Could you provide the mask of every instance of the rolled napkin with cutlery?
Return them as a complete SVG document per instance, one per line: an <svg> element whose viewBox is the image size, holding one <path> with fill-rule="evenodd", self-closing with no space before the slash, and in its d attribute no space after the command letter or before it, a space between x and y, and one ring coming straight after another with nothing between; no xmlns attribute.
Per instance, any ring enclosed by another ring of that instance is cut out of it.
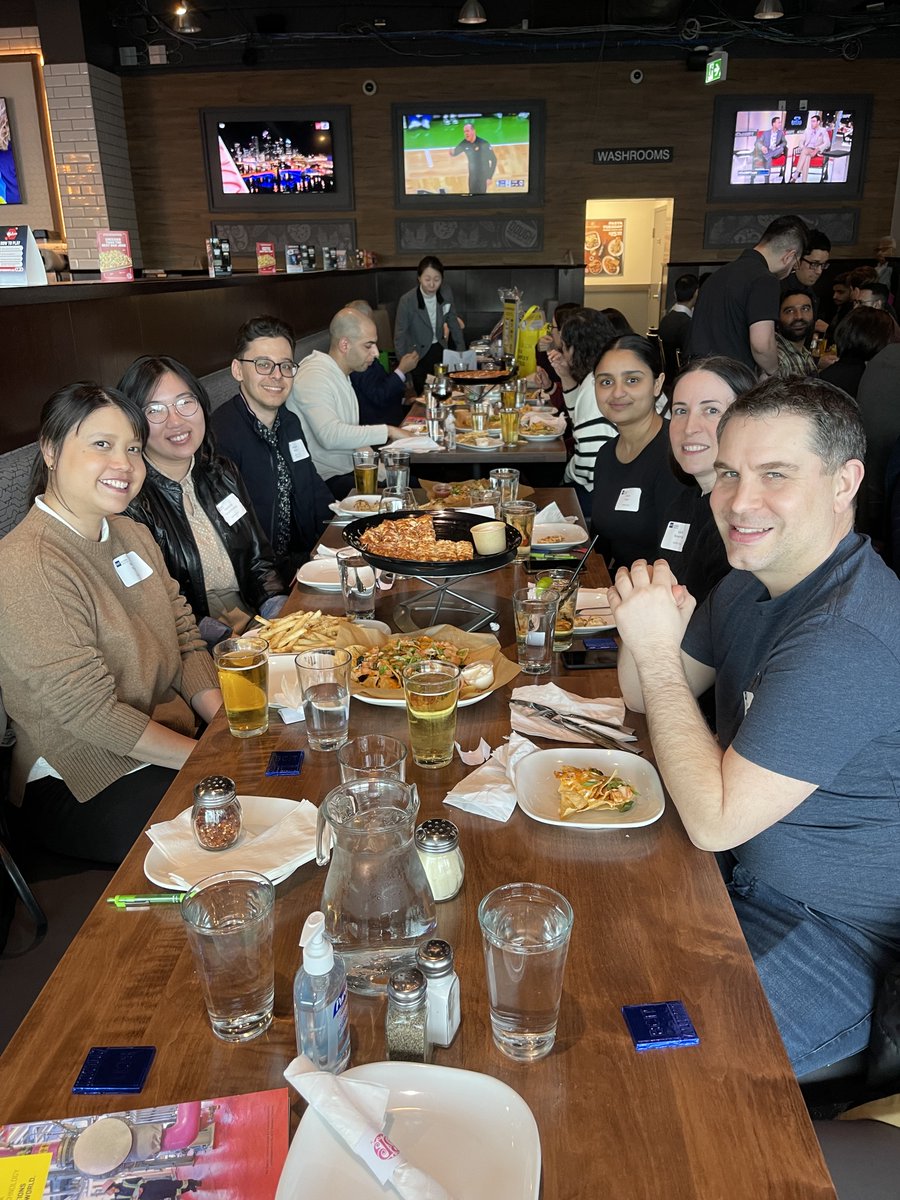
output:
<svg viewBox="0 0 900 1200"><path fill-rule="evenodd" d="M291 812L262 833L254 834L244 826L238 841L228 849L216 851L204 850L197 845L193 835L190 808L172 820L151 825L146 832L157 847L177 868L177 878L187 889L210 874L234 869L253 870L268 876L292 862L299 864L315 857L317 808L305 799L295 805Z"/></svg>
<svg viewBox="0 0 900 1200"><path fill-rule="evenodd" d="M623 700L616 698L587 699L550 684L527 685L513 689L510 704L511 727L521 733L574 743L586 743L614 748L618 745L636 741L633 730L624 726L625 705Z"/></svg>
<svg viewBox="0 0 900 1200"><path fill-rule="evenodd" d="M535 745L516 733L512 733L507 743L497 748L487 762L473 771L450 791L444 799L445 804L501 822L508 821L516 806L515 775L517 767L523 758L537 749Z"/></svg>
<svg viewBox="0 0 900 1200"><path fill-rule="evenodd" d="M434 1179L407 1162L383 1131L390 1090L382 1085L347 1079L317 1070L308 1058L301 1056L294 1059L285 1070L284 1077L377 1179L384 1189L388 1186L404 1200L453 1200L450 1194Z"/></svg>

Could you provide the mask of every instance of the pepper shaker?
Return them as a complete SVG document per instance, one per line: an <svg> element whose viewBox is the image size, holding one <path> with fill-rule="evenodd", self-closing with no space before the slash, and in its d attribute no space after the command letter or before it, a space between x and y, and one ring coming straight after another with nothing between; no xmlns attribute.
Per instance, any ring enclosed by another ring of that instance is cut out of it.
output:
<svg viewBox="0 0 900 1200"><path fill-rule="evenodd" d="M387 1056L391 1061L430 1062L432 1055L432 1043L428 1033L427 986L425 977L419 969L413 967L397 970L390 977L387 989L387 1007L385 1025Z"/></svg>
<svg viewBox="0 0 900 1200"><path fill-rule="evenodd" d="M417 950L416 961L427 982L427 1023L428 1035L435 1045L446 1047L450 1045L458 1030L460 1022L460 1003L459 980L454 968L453 950L449 943L441 939L431 939Z"/></svg>
<svg viewBox="0 0 900 1200"><path fill-rule="evenodd" d="M459 893L464 879L464 861L459 845L459 830L452 821L442 818L430 818L420 823L415 832L415 844L435 901L439 902L451 899Z"/></svg>
<svg viewBox="0 0 900 1200"><path fill-rule="evenodd" d="M226 776L208 776L197 783L193 792L192 827L196 841L204 849L218 851L226 849L234 844L240 835L242 826L242 812L234 781Z"/></svg>

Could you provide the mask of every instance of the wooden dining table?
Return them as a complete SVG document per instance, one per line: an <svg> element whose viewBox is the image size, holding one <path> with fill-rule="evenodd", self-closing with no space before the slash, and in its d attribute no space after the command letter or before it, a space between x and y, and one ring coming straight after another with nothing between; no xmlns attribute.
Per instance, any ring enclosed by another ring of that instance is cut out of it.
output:
<svg viewBox="0 0 900 1200"><path fill-rule="evenodd" d="M421 797L420 818L443 815L458 824L467 875L460 895L438 906L438 933L453 944L462 995L462 1024L451 1047L435 1051L434 1063L483 1073L505 1082L529 1104L541 1135L543 1200L748 1200L834 1197L834 1192L801 1096L713 856L692 847L671 802L658 822L639 829L585 830L538 823L517 808L505 823L443 805L448 790L472 770L458 759L444 770L408 769ZM91 1045L155 1045L158 1052L143 1092L127 1104L160 1105L277 1087L295 1051L292 986L303 919L320 904L325 872L312 861L277 885L275 913L275 1018L267 1033L241 1046L218 1041L210 1029L177 905L130 913L98 902L0 1060L0 1123L115 1111L124 1107L121 1095L71 1095L72 1083ZM514 880L549 884L570 899L574 918L556 1045L548 1057L526 1065L508 1059L492 1043L477 905L488 890ZM273 712L268 734L247 741L231 737L222 713L212 722L153 817L168 820L190 805L193 785L208 773L231 775L240 793L319 801L340 780L334 754L309 752L303 724L283 725ZM622 1005L682 1000L699 1036L698 1045L636 1052L622 1016ZM510 732L510 688L531 680L521 677L459 713L457 739L466 751L484 738L496 749ZM385 1059L384 999L351 995L352 1066ZM516 659L509 598L528 576L514 563L476 580L479 590L491 586L500 612L499 644ZM550 680L585 698L619 695L614 671L565 671L556 655ZM352 700L350 736L378 730L407 740L404 709L376 707ZM142 870L149 841L142 835L111 883L111 894L153 891ZM273 749L307 749L299 778L271 778L263 772ZM376 617L390 622L392 607L420 584L399 578L391 591L380 593ZM296 588L291 605L340 612L340 597ZM539 504L555 498L566 513L578 513L574 492L538 492ZM607 580L601 559L587 566L585 583L599 587ZM631 716L648 759L653 753L640 718ZM336 546L341 530L331 526L325 540ZM305 1106L292 1092L294 1121ZM448 1145L447 1153L466 1155L465 1145Z"/></svg>
<svg viewBox="0 0 900 1200"><path fill-rule="evenodd" d="M530 441L521 437L515 446L503 446L498 436L489 450L481 450L457 441L456 449L450 450L443 447L438 451L410 451L410 463L421 476L425 466L451 466L470 465L475 468L475 477L485 477L493 467L504 466L549 464L564 465L568 456L563 437L559 436L549 441ZM425 409L421 402L415 401L404 421L404 427L410 422L424 421ZM472 432L467 428L458 428L458 434Z"/></svg>

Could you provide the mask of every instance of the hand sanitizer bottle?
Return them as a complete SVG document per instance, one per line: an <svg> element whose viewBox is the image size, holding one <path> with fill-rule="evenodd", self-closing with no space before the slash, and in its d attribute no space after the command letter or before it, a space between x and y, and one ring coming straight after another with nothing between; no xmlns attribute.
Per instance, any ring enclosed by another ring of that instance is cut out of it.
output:
<svg viewBox="0 0 900 1200"><path fill-rule="evenodd" d="M331 944L324 936L324 913L317 911L309 914L301 933L300 944L303 949L303 962L294 979L294 1010L298 1053L306 1056L320 1070L340 1073L347 1067L350 1056L350 1044L346 972L340 957L336 958Z"/></svg>

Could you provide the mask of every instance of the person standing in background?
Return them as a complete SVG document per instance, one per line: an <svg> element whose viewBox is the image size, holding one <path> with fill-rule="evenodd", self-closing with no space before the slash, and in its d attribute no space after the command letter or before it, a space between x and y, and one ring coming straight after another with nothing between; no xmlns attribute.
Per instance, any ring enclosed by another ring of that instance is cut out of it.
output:
<svg viewBox="0 0 900 1200"><path fill-rule="evenodd" d="M435 364L442 361L443 351L448 345L460 351L465 349L461 321L455 309L452 291L443 283L444 267L440 259L428 254L417 265L417 286L401 296L398 304L395 324L394 345L395 351L401 358L414 350L420 358L411 373L416 394L420 394L427 375L432 372Z"/></svg>

